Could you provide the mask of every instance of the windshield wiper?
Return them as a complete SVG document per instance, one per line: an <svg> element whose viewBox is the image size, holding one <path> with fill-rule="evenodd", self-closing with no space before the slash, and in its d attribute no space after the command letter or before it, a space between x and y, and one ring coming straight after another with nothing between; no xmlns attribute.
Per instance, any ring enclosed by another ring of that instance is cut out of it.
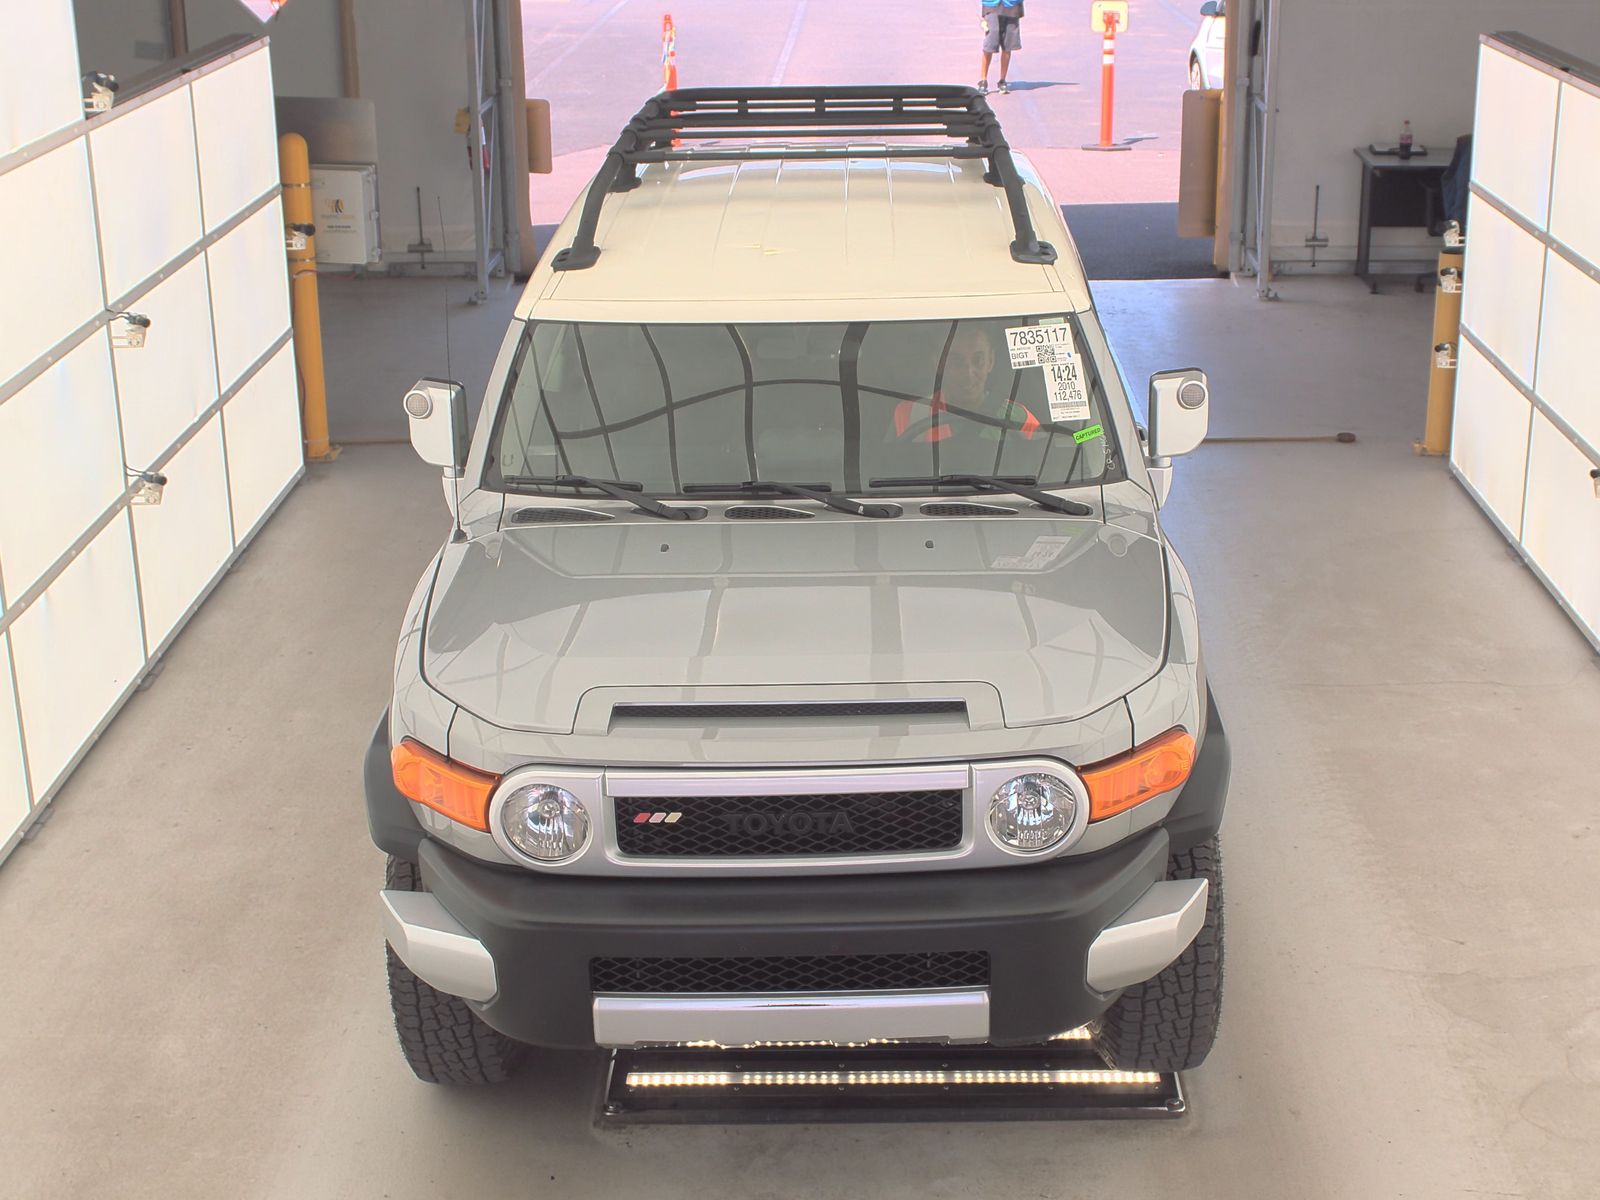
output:
<svg viewBox="0 0 1600 1200"><path fill-rule="evenodd" d="M937 476L874 479L869 482L871 487L911 487L966 486L985 491L1008 492L1028 499L1048 510L1076 516L1092 516L1096 510L1080 502L1060 497L1038 488L1036 476L991 476L971 474L945 474Z"/></svg>
<svg viewBox="0 0 1600 1200"><path fill-rule="evenodd" d="M831 495L831 485L825 483L799 484L766 480L749 480L736 483L715 483L686 485L682 490L686 494L701 494L727 492L758 493L765 492L782 494L815 501L831 509L860 516L883 518L898 517L902 511L898 506L857 501L846 497Z"/></svg>
<svg viewBox="0 0 1600 1200"><path fill-rule="evenodd" d="M706 515L705 508L686 506L671 506L641 495L643 484L636 481L604 480L575 474L549 477L527 476L507 476L504 481L509 484L554 487L587 488L628 503L638 511L664 519L679 520L697 519Z"/></svg>

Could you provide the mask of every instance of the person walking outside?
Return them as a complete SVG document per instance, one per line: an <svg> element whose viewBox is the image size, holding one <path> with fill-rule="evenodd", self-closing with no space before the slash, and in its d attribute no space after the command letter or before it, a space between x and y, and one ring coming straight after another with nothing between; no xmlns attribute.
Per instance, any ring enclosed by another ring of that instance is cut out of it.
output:
<svg viewBox="0 0 1600 1200"><path fill-rule="evenodd" d="M979 91L987 94L989 72L993 55L997 52L1001 54L998 91L1004 95L1010 91L1007 76L1012 53L1021 49L1020 22L1024 15L1024 0L981 0L981 8L984 37Z"/></svg>

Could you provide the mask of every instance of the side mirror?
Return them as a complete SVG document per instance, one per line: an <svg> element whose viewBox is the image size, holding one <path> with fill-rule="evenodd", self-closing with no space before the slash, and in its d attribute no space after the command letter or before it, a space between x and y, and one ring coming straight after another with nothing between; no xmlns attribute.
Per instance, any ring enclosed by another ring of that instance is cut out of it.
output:
<svg viewBox="0 0 1600 1200"><path fill-rule="evenodd" d="M442 468L453 477L458 476L465 467L470 437L468 426L465 389L459 382L423 378L406 393L403 404L409 420L410 439L415 450L424 461Z"/></svg>
<svg viewBox="0 0 1600 1200"><path fill-rule="evenodd" d="M1217 0L1208 0L1201 6L1200 13L1204 17L1215 17L1221 15L1221 9Z"/></svg>
<svg viewBox="0 0 1600 1200"><path fill-rule="evenodd" d="M1200 445L1208 431L1209 389L1206 375L1202 370L1191 368L1156 373L1150 377L1148 411L1149 433L1149 456L1156 461L1187 454Z"/></svg>

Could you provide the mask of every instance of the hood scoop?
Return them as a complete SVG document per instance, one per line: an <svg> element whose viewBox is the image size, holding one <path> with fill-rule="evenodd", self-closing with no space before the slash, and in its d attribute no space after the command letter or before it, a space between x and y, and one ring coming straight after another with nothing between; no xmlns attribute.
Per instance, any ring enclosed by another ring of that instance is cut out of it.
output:
<svg viewBox="0 0 1600 1200"><path fill-rule="evenodd" d="M757 720L762 721L824 719L856 719L869 721L890 718L967 716L967 706L964 700L895 700L891 701L846 701L722 703L619 703L612 708L612 725L629 720L655 722L670 721Z"/></svg>

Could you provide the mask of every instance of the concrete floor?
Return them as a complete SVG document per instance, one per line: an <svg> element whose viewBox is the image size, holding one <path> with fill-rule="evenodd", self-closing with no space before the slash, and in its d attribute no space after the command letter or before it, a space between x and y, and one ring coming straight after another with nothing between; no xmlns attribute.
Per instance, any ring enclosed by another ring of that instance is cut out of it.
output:
<svg viewBox="0 0 1600 1200"><path fill-rule="evenodd" d="M1593 769L1600 691L1596 656L1438 463L1413 457L1425 371L1429 302L1410 293L1374 297L1346 279L1285 283L1277 305L1224 281L1101 284L1096 292L1129 375L1194 362L1212 369L1218 435L1318 436L1349 428L1358 442L1212 443L1182 463L1166 518L1198 584L1210 669L1234 739L1235 777L1228 821L1230 960L1225 1020L1215 1054L1188 1079L1193 1113L1180 1123L923 1127L594 1129L598 1055L540 1054L522 1080L496 1091L445 1091L413 1081L388 1024L376 903L382 861L367 840L357 778L360 752L385 699L395 627L412 583L446 529L436 476L401 446L359 447L309 476L173 648L155 684L131 702L0 875L0 1193L7 1197L647 1197L920 1196L1336 1197L1593 1196L1593 1134L1600 1125L1600 963ZM412 376L433 368L433 350L386 321L367 331L369 358ZM393 406L388 385L358 395Z"/></svg>

